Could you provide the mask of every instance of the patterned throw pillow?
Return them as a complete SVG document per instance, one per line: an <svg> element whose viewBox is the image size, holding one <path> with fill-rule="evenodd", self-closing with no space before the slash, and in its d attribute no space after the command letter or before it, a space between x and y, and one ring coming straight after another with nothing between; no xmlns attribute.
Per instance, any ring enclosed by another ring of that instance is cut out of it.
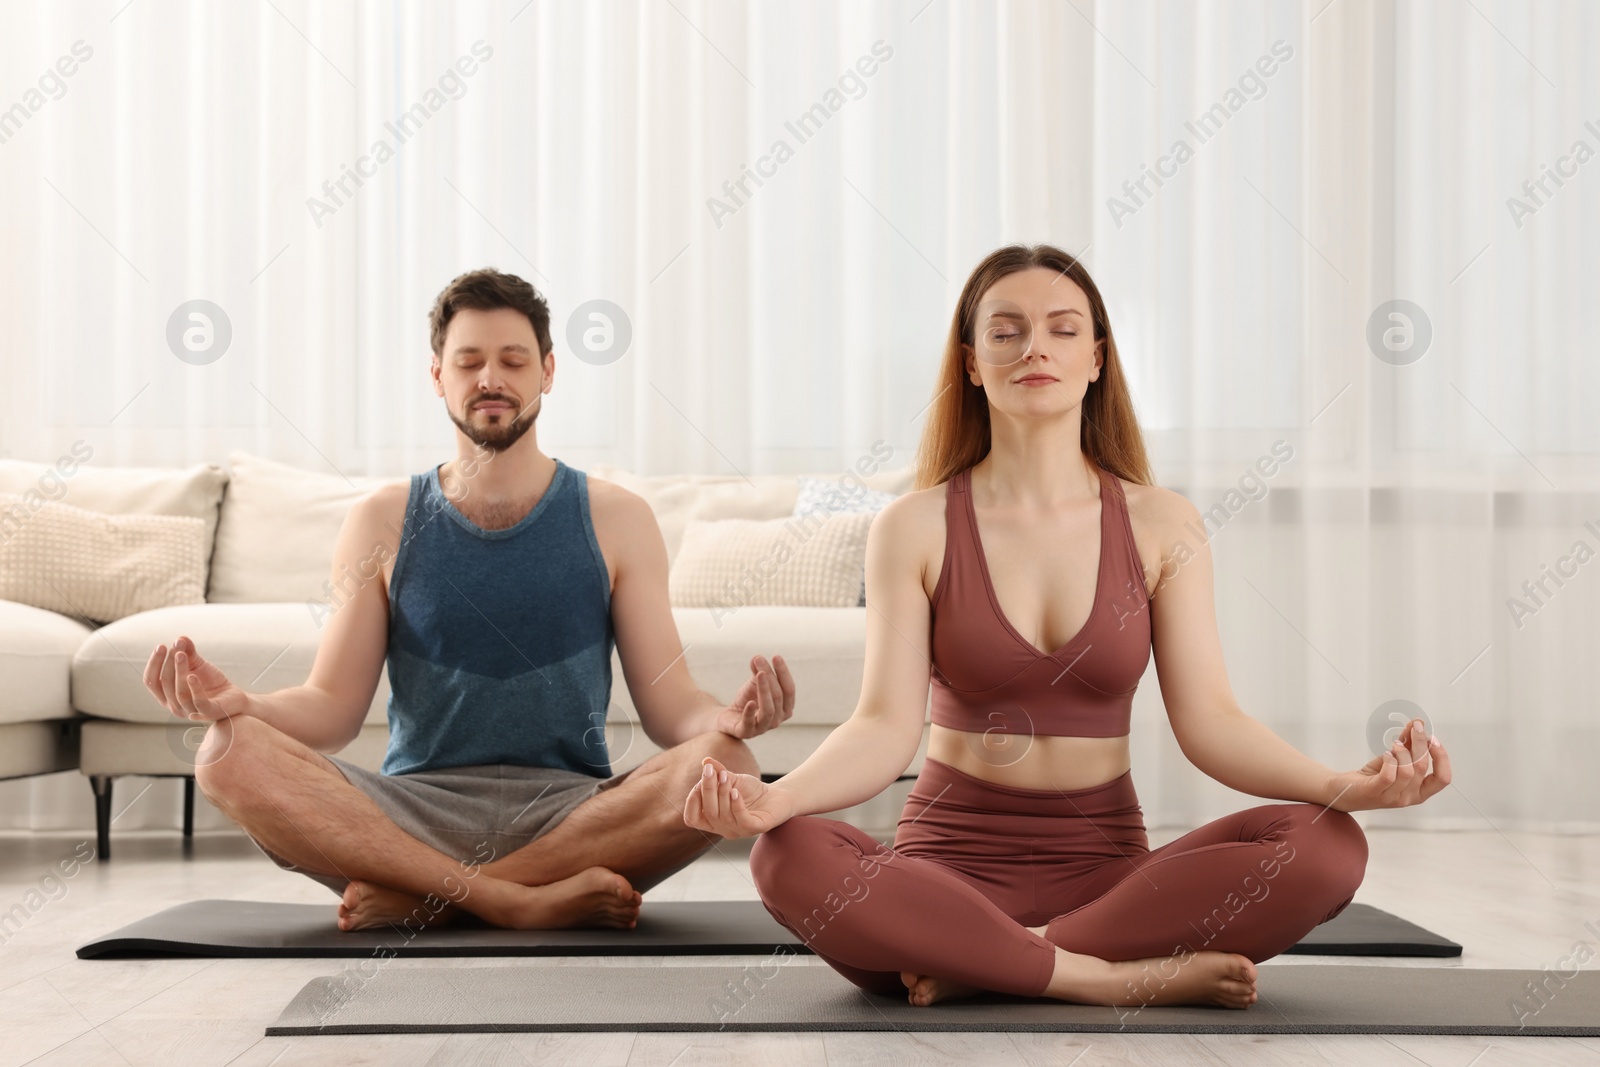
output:
<svg viewBox="0 0 1600 1067"><path fill-rule="evenodd" d="M0 598L102 623L154 608L205 602L207 520L186 516L100 513L56 502L30 501L19 494L0 494Z"/></svg>
<svg viewBox="0 0 1600 1067"><path fill-rule="evenodd" d="M768 520L735 519L691 520L685 528L681 547L669 573L669 593L672 606L707 608L730 612L752 604L834 607L855 606L870 514L828 516L821 513L808 517L794 516Z"/></svg>
<svg viewBox="0 0 1600 1067"><path fill-rule="evenodd" d="M869 489L863 485L845 486L835 481L801 475L798 480L798 491L794 515L802 515L819 510L823 514L876 513L895 499L895 494ZM865 546L863 542L861 577L857 606L865 606L864 571Z"/></svg>

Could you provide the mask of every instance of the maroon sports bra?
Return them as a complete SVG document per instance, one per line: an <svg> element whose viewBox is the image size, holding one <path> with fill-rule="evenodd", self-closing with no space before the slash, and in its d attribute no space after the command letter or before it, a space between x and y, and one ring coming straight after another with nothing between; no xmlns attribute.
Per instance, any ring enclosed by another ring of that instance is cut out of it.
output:
<svg viewBox="0 0 1600 1067"><path fill-rule="evenodd" d="M1096 593L1089 617L1081 630L1062 647L1046 654L1031 644L1005 618L993 588L979 536L970 487L970 467L946 482L946 547L940 576L931 603L932 688L931 717L934 723L962 731L1103 737L1128 735L1133 696L1152 652L1148 597L1120 479L1098 467L1101 485L1100 553Z"/></svg>

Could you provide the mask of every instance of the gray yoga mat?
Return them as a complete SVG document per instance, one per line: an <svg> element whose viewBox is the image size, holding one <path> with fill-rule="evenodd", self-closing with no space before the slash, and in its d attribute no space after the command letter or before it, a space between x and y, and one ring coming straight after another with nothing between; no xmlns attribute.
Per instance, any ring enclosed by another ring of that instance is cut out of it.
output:
<svg viewBox="0 0 1600 1067"><path fill-rule="evenodd" d="M1258 968L1258 1001L1246 1010L1194 1007L1096 1007L991 994L917 1009L900 996L866 994L824 965L781 953L745 967L544 965L478 967L390 967L311 980L266 1030L266 1036L338 1034L566 1031L1036 1031L1182 1033L1362 1033L1557 1036L1600 1036L1600 971L1580 971L1551 992L1541 1010L1526 991L1550 972L1504 970L1336 965L1263 965ZM1511 1006L1524 1001L1525 1015Z"/></svg>
<svg viewBox="0 0 1600 1067"><path fill-rule="evenodd" d="M809 953L809 948L771 918L759 901L652 902L647 899L634 930L583 929L515 931L480 925L451 924L409 933L398 927L346 932L336 927L336 904L321 905L209 899L177 905L83 945L77 951L78 958L191 957L364 957L376 954L424 957L593 955L679 955L766 953L780 946L797 953ZM1338 917L1313 929L1289 954L1438 957L1460 956L1462 946L1380 909L1353 902Z"/></svg>

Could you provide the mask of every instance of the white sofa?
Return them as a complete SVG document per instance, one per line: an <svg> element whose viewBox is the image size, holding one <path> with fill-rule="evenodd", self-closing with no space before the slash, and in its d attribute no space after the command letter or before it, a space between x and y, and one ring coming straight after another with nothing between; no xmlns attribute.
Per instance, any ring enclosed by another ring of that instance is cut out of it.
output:
<svg viewBox="0 0 1600 1067"><path fill-rule="evenodd" d="M172 717L144 690L141 671L153 648L184 633L238 685L259 693L305 682L321 634L313 605L325 602L335 535L351 503L387 479L353 479L304 471L234 452L227 468L209 464L179 472L87 467L68 480L63 501L95 510L214 516L206 602L146 610L103 625L0 599L0 661L8 684L0 695L0 778L79 767L96 795L100 859L108 859L112 786L121 775L186 777L185 835L192 833L193 754L205 727ZM751 743L766 775L792 770L855 707L861 686L866 609L749 605L716 619L708 608L673 608L689 667L702 689L727 698L747 679L750 655L782 653L795 674L800 698L791 721ZM797 476L639 476L618 468L589 465L588 473L625 485L651 502L674 560L687 522L693 519L784 517L795 508ZM608 737L615 771L628 769L660 750L640 730L620 665L614 654ZM376 770L386 752L389 683L385 670L359 738L340 752L341 757ZM899 493L911 487L911 469L902 467L859 477L871 489ZM0 461L0 490L26 482L35 472L15 461ZM131 500L118 494L117 479L144 479L145 495ZM812 476L838 481L842 471ZM169 482L150 493L151 478ZM923 748L907 774L919 769Z"/></svg>
<svg viewBox="0 0 1600 1067"><path fill-rule="evenodd" d="M0 599L0 674L4 687L0 694L0 780L73 769L78 766L79 716L72 706L70 682L73 656L93 630L91 624L36 607Z"/></svg>

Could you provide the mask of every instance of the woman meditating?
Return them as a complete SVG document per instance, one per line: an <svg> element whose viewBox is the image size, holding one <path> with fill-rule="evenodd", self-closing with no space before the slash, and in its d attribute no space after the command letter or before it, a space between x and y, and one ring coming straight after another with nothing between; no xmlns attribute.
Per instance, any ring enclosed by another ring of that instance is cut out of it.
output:
<svg viewBox="0 0 1600 1067"><path fill-rule="evenodd" d="M901 991L917 1006L981 990L1106 1005L1195 1003L1244 1008L1255 1000L1256 963L1280 953L1348 906L1364 875L1368 844L1350 811L1417 804L1449 784L1446 750L1409 722L1394 746L1355 771L1338 773L1299 752L1237 706L1227 679L1214 615L1212 562L1198 509L1180 494L1154 486L1103 300L1082 264L1053 246L1009 246L986 257L966 283L957 306L918 459L917 488L888 505L870 526L866 570L867 625L863 690L856 711L797 768L770 785L708 759L684 806L687 824L728 838L758 834L749 863L766 910L850 981L875 993ZM1220 818L1151 851L1129 765L1131 700L1153 649L1166 713L1182 752L1203 772L1237 791L1277 801ZM816 817L875 797L911 763L919 744L932 684L928 753L900 818L892 850L845 822Z"/></svg>

